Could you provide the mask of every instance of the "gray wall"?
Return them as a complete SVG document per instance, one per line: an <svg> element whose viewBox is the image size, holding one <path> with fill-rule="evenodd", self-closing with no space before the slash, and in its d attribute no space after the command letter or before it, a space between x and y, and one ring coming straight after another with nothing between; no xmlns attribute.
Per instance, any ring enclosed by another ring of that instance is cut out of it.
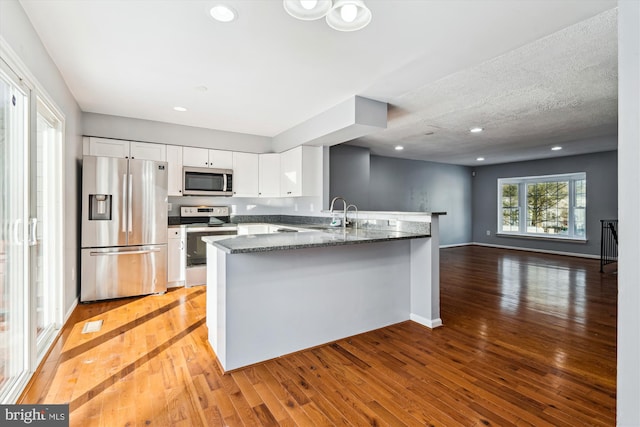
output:
<svg viewBox="0 0 640 427"><path fill-rule="evenodd" d="M473 242L571 253L600 255L600 219L617 218L617 151L541 160L487 166L475 168L476 175L473 179ZM587 182L587 244L511 237L496 236L497 226L497 178L532 176L567 173L586 172ZM485 235L488 229L492 235Z"/></svg>
<svg viewBox="0 0 640 427"><path fill-rule="evenodd" d="M82 155L82 117L80 109L53 61L50 57L21 6L17 0L0 0L0 35L8 44L65 116L64 143L64 186L66 190L64 196L65 215L64 224L65 239L64 244L64 292L63 301L65 313L71 308L79 292L77 279L79 270L79 208L77 192L80 180L78 162Z"/></svg>
<svg viewBox="0 0 640 427"><path fill-rule="evenodd" d="M331 147L330 162L330 196L343 195L349 203L355 203L360 210L384 211L447 212L440 220L441 245L461 244L471 242L472 221L471 212L471 169L467 167L370 155L368 149L340 145Z"/></svg>
<svg viewBox="0 0 640 427"><path fill-rule="evenodd" d="M340 196L344 198L351 204L355 204L359 209L364 210L369 206L370 157L370 153L368 149L359 147L344 145L338 145L330 148L330 160L329 164L330 174L330 199L336 196Z"/></svg>

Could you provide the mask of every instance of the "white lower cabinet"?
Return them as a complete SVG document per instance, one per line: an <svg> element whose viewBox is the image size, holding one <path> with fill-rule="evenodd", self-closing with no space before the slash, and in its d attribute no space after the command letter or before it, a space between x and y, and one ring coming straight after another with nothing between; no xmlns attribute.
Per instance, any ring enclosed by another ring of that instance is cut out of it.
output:
<svg viewBox="0 0 640 427"><path fill-rule="evenodd" d="M184 228L174 227L176 228L170 227L168 231L167 270L167 275L168 287L173 287L184 286L186 282L186 231Z"/></svg>

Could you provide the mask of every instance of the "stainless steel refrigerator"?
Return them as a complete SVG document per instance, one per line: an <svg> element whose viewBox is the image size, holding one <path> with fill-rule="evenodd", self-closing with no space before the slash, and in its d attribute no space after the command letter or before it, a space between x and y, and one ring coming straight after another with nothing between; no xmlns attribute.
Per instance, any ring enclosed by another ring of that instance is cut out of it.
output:
<svg viewBox="0 0 640 427"><path fill-rule="evenodd" d="M82 174L81 295L80 300L84 302L165 292L167 288L167 163L147 160L84 156Z"/></svg>

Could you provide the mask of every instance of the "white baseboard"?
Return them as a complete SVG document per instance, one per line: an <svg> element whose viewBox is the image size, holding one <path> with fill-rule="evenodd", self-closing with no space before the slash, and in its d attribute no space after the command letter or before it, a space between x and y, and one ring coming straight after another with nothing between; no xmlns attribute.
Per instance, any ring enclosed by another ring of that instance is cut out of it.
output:
<svg viewBox="0 0 640 427"><path fill-rule="evenodd" d="M443 325L441 318L432 319L428 319L424 317L411 313L410 315L410 319L415 322L432 329L439 327Z"/></svg>
<svg viewBox="0 0 640 427"><path fill-rule="evenodd" d="M557 255L577 257L583 258L594 259L600 259L600 255L595 255L569 252L549 250L538 249L521 247L502 245L491 244L475 242L473 242L469 245L474 245L488 247L525 251L532 252L544 253Z"/></svg>
<svg viewBox="0 0 640 427"><path fill-rule="evenodd" d="M64 326L70 317L74 310L77 306L79 302L79 300L77 296L65 314L62 322L62 326Z"/></svg>
<svg viewBox="0 0 640 427"><path fill-rule="evenodd" d="M468 246L475 244L471 242L467 242L465 243L461 243L445 245L440 245L439 247L440 249L447 248L457 247Z"/></svg>

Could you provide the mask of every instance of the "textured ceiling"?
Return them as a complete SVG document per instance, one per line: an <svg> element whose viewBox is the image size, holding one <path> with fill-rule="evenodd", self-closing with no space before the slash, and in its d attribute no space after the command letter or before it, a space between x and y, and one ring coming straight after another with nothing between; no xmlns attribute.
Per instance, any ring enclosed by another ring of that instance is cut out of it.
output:
<svg viewBox="0 0 640 427"><path fill-rule="evenodd" d="M374 154L469 165L479 164L476 157L485 157L484 164L506 162L617 149L616 138L606 137L617 134L617 10L611 10L478 65L450 75L390 100L388 129L352 142L353 145L369 147ZM484 128L482 133L470 133L469 129L476 126ZM558 144L564 147L562 152L552 152L550 148ZM398 143L406 148L400 153L393 149Z"/></svg>
<svg viewBox="0 0 640 427"><path fill-rule="evenodd" d="M377 154L471 165L479 154L487 158L486 163L542 157L551 142L564 142L562 154L615 149L615 137L606 148L597 136L616 134L616 0L573 0L551 1L527 0L365 0L374 15L369 27L353 33L336 32L321 21L301 22L287 15L280 0L225 0L239 12L239 21L229 24L214 23L207 12L218 0L19 0L83 111L151 120L273 137L356 95L390 103L388 129L352 143L369 146ZM487 132L471 137L466 130L475 124L485 127ZM407 147L400 155L391 148L400 142ZM565 141L590 137L571 148ZM189 108L184 114L172 110L177 105Z"/></svg>

